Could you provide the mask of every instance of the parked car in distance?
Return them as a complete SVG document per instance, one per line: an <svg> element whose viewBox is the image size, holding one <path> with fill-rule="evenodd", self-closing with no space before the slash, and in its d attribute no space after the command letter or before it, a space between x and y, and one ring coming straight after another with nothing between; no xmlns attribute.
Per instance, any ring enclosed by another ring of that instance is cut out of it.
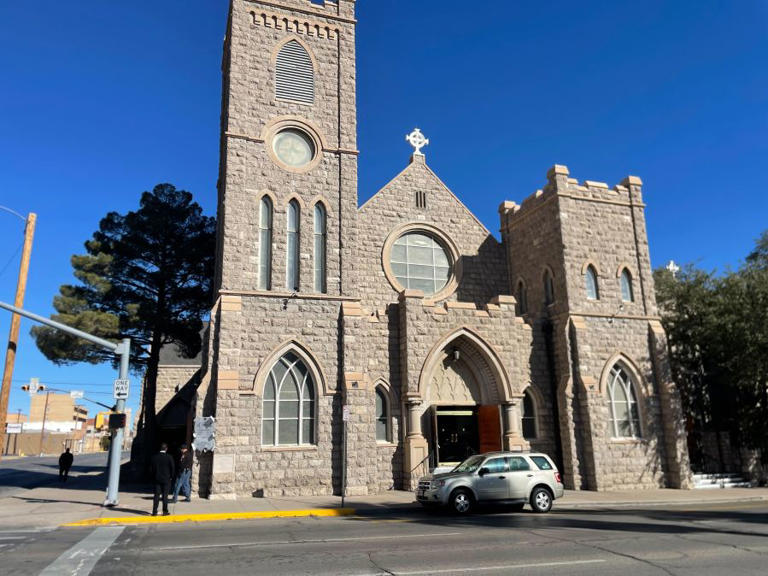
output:
<svg viewBox="0 0 768 576"><path fill-rule="evenodd" d="M502 503L521 509L528 502L535 513L548 513L555 499L563 498L564 490L560 475L554 463L547 455L542 453L492 452L469 457L449 472L426 476L419 479L416 495L416 500L425 506L449 506L455 513L468 514L477 504Z"/></svg>

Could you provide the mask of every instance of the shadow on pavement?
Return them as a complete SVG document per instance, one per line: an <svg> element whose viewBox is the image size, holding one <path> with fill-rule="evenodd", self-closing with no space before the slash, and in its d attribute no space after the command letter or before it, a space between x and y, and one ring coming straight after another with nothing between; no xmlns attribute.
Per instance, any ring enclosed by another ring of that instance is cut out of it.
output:
<svg viewBox="0 0 768 576"><path fill-rule="evenodd" d="M631 509L600 509L554 510L548 514L537 514L527 510L510 513L509 509L480 509L468 516L456 516L442 509L430 510L412 510L390 515L413 523L422 523L431 527L474 527L507 529L542 530L565 528L609 532L684 535L709 533L768 538L768 532L754 532L729 528L712 524L698 525L694 523L723 521L760 525L767 528L766 513L767 504L762 503L762 509L753 511L723 510L652 510L639 508ZM368 521L382 513L376 506L359 511L361 516L350 518L351 521Z"/></svg>

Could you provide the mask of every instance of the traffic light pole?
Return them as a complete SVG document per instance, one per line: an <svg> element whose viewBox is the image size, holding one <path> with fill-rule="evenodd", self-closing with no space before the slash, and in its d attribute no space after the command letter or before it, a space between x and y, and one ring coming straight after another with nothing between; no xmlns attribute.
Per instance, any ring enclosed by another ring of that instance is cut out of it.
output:
<svg viewBox="0 0 768 576"><path fill-rule="evenodd" d="M0 301L0 308L4 309L37 322L91 342L120 355L120 368L119 375L120 379L128 379L130 352L130 339L126 338L117 344L27 311ZM124 434L123 428L114 431L110 447L109 462L109 482L104 506L116 506L119 501L119 493L120 457ZM126 399L122 398L117 401L117 412L124 412Z"/></svg>

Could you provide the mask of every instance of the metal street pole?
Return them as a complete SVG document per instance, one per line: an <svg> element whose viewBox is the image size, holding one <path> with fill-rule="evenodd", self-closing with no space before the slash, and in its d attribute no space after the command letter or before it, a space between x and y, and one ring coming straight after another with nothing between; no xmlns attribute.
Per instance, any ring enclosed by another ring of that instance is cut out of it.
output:
<svg viewBox="0 0 768 576"><path fill-rule="evenodd" d="M70 334L94 343L121 355L120 368L120 379L127 379L129 367L130 351L130 338L123 339L119 345L104 339L73 328L0 301L0 308L4 309ZM115 506L118 502L118 495L120 464L120 456L121 446L115 447L116 442L122 443L123 431L119 430L114 434L110 454L109 483L107 493L107 498L104 503L105 506ZM118 400L117 407L118 411L124 411L126 397ZM117 448L117 455L113 452Z"/></svg>
<svg viewBox="0 0 768 576"><path fill-rule="evenodd" d="M109 481L107 495L104 504L106 506L116 506L119 502L118 486L119 488L120 463L124 432L124 428L117 428L113 433L110 445L109 464ZM119 348L121 356L119 375L119 379L123 380L128 378L130 351L130 339L123 339ZM118 398L116 410L119 413L124 413L125 409L125 398Z"/></svg>
<svg viewBox="0 0 768 576"><path fill-rule="evenodd" d="M47 417L47 413L49 400L50 391L46 391L46 396L43 414L41 431L40 440L40 448L39 453L42 457L44 453L44 439L45 425Z"/></svg>
<svg viewBox="0 0 768 576"><path fill-rule="evenodd" d="M7 411L12 377L15 361L20 323L20 315L12 314L11 323L2 382L0 389L0 447L5 445ZM22 308L26 288L37 214L30 213L26 220L23 248L14 304L18 308ZM0 459L2 459L2 450L0 450Z"/></svg>

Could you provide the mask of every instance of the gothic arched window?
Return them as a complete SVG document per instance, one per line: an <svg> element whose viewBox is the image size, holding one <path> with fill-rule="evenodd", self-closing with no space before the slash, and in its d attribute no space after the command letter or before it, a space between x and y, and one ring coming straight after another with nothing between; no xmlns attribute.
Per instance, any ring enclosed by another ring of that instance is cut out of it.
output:
<svg viewBox="0 0 768 576"><path fill-rule="evenodd" d="M262 445L306 445L315 443L315 392L313 379L306 365L295 353L288 352L277 361L268 376L264 386L262 425Z"/></svg>
<svg viewBox="0 0 768 576"><path fill-rule="evenodd" d="M525 390L522 406L522 425L523 437L527 439L532 439L536 438L538 434L537 425L537 418L536 405L530 390Z"/></svg>
<svg viewBox="0 0 768 576"><path fill-rule="evenodd" d="M300 206L295 199L290 201L287 207L287 232L286 255L286 289L291 292L299 292L300 283Z"/></svg>
<svg viewBox="0 0 768 576"><path fill-rule="evenodd" d="M313 104L315 93L314 70L312 60L306 49L296 40L290 40L280 50L276 59L275 88L276 98L290 100L307 104Z"/></svg>
<svg viewBox="0 0 768 576"><path fill-rule="evenodd" d="M634 296L632 284L632 276L628 269L624 268L621 273L620 279L621 289L621 296L623 301L628 302L634 302Z"/></svg>
<svg viewBox="0 0 768 576"><path fill-rule="evenodd" d="M617 438L629 438L641 436L640 420L635 386L628 372L617 363L611 370L608 388L610 403L613 436Z"/></svg>
<svg viewBox="0 0 768 576"><path fill-rule="evenodd" d="M314 212L314 292L327 293L327 278L326 261L327 239L327 220L326 211L323 205L319 202L315 205Z"/></svg>
<svg viewBox="0 0 768 576"><path fill-rule="evenodd" d="M555 298L554 289L554 283L553 279L552 272L547 268L544 273L543 281L544 285L544 292L545 304L549 305L553 303Z"/></svg>
<svg viewBox="0 0 768 576"><path fill-rule="evenodd" d="M376 440L380 442L391 442L390 424L389 403L386 396L386 392L380 387L376 387Z"/></svg>
<svg viewBox="0 0 768 576"><path fill-rule="evenodd" d="M260 204L259 225L259 269L258 288L262 290L271 290L272 253L272 220L273 208L272 203L269 197L265 196L261 200Z"/></svg>
<svg viewBox="0 0 768 576"><path fill-rule="evenodd" d="M525 284L522 279L518 281L516 292L516 297L518 305L519 314L522 315L526 314L528 310L527 299L527 289Z"/></svg>
<svg viewBox="0 0 768 576"><path fill-rule="evenodd" d="M599 289L598 284L597 273L593 265L589 265L586 270L585 278L586 286L587 299L592 300L599 300Z"/></svg>

